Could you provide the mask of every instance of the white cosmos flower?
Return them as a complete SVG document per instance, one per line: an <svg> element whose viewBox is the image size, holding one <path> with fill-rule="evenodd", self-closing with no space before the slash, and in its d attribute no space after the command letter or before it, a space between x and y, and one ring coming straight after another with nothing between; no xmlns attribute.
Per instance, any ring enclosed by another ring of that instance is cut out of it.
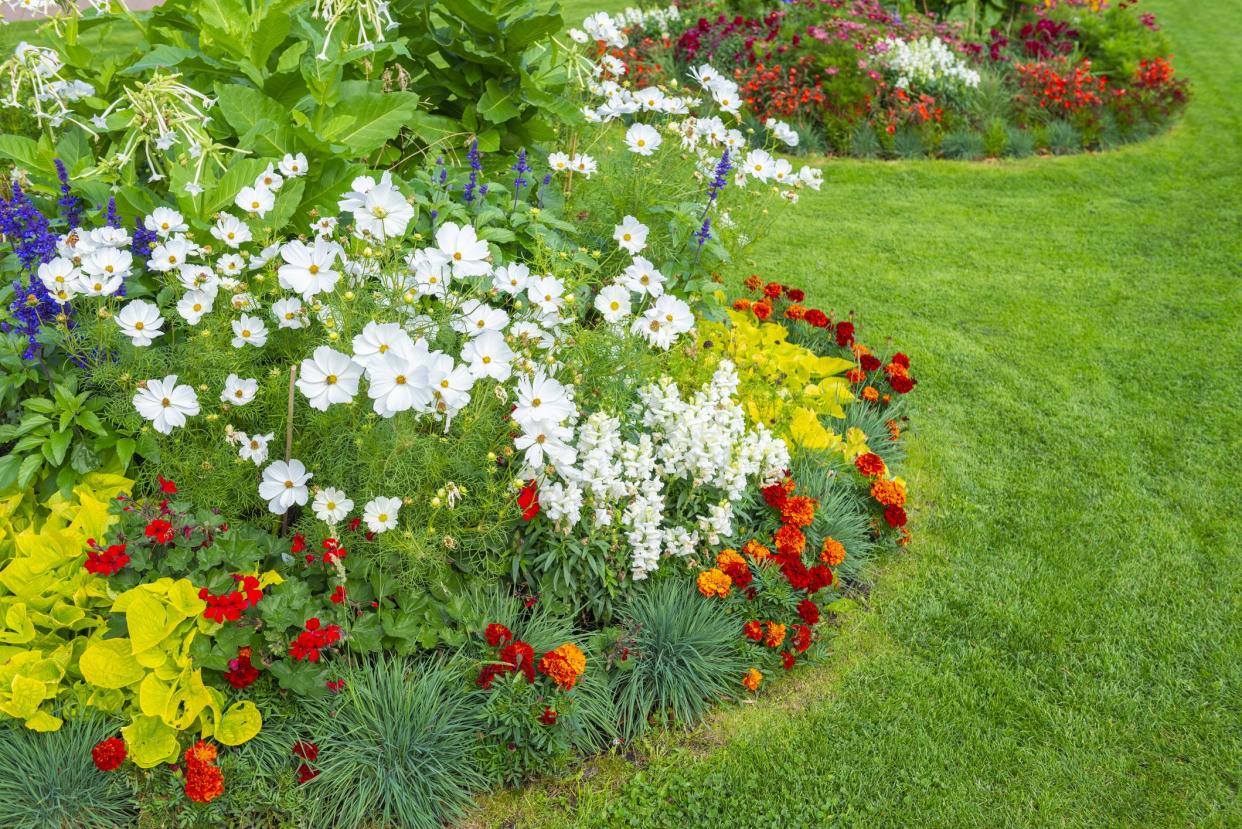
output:
<svg viewBox="0 0 1242 829"><path fill-rule="evenodd" d="M353 213L356 231L361 234L366 234L380 242L402 237L415 214L414 209L396 187L388 181L369 189L362 197L361 204Z"/></svg>
<svg viewBox="0 0 1242 829"><path fill-rule="evenodd" d="M312 510L318 519L329 524L334 524L344 519L353 507L353 501L347 497L343 491L332 487L325 487L317 492L312 502Z"/></svg>
<svg viewBox="0 0 1242 829"><path fill-rule="evenodd" d="M631 311L631 297L630 290L622 285L613 284L602 289L596 297L593 305L603 316L606 321L612 323L618 322L630 315Z"/></svg>
<svg viewBox="0 0 1242 829"><path fill-rule="evenodd" d="M694 316L689 306L681 300L671 295L664 295L657 300L654 305L632 323L631 329L634 333L643 337L654 347L667 350L679 335L692 329L694 325Z"/></svg>
<svg viewBox="0 0 1242 829"><path fill-rule="evenodd" d="M155 233L162 239L166 239L176 233L183 233L188 231L188 226L185 222L183 216L175 210L165 207L157 207L151 214L144 218L144 225L146 229Z"/></svg>
<svg viewBox="0 0 1242 829"><path fill-rule="evenodd" d="M572 465L576 460L577 452L569 443L573 436L572 431L564 426L542 421L524 425L525 432L514 441L514 448L525 453L524 459L526 463L525 471L529 474L537 474L545 464L550 463L559 470Z"/></svg>
<svg viewBox="0 0 1242 829"><path fill-rule="evenodd" d="M769 118L765 123L765 127L771 131L776 138L790 147L796 147L799 142L799 135L786 123L774 118Z"/></svg>
<svg viewBox="0 0 1242 829"><path fill-rule="evenodd" d="M249 263L249 267L252 271L261 269L263 267L275 257L279 250L280 246L280 242L275 242L270 245L262 249L258 254L252 255Z"/></svg>
<svg viewBox="0 0 1242 829"><path fill-rule="evenodd" d="M806 185L817 191L820 189L823 179L823 171L819 169L804 165L800 169L798 173L798 177L801 182Z"/></svg>
<svg viewBox="0 0 1242 829"><path fill-rule="evenodd" d="M540 368L533 376L520 378L517 385L517 404L511 415L512 419L524 428L532 424L540 422L559 424L576 414L576 409L569 394L569 389L558 381L549 377Z"/></svg>
<svg viewBox="0 0 1242 829"><path fill-rule="evenodd" d="M436 233L437 248L446 256L455 277L488 275L491 271L491 266L486 260L489 255L489 249L486 241L479 240L474 229L471 225L460 226L452 222L446 222Z"/></svg>
<svg viewBox="0 0 1242 829"><path fill-rule="evenodd" d="M267 330L265 324L261 318L248 314L243 314L240 319L232 321L232 328L235 335L230 342L234 348L243 348L246 344L261 347L267 342Z"/></svg>
<svg viewBox="0 0 1242 829"><path fill-rule="evenodd" d="M218 291L221 281L213 269L203 265L183 265L178 270L178 279L181 285L188 290L199 290L209 293L214 297Z"/></svg>
<svg viewBox="0 0 1242 829"><path fill-rule="evenodd" d="M570 164L572 169L586 178L589 179L593 173L597 171L597 166L596 162L592 156L584 154L579 154L572 157Z"/></svg>
<svg viewBox="0 0 1242 829"><path fill-rule="evenodd" d="M649 86L635 93L643 110L650 111L661 111L665 104L666 95L656 86Z"/></svg>
<svg viewBox="0 0 1242 829"><path fill-rule="evenodd" d="M273 316L276 320L280 329L301 329L308 325L301 300L295 297L287 297L273 303L271 310Z"/></svg>
<svg viewBox="0 0 1242 829"><path fill-rule="evenodd" d="M771 179L775 171L775 159L767 152L763 150L753 150L748 152L742 165L741 172L748 176L765 182Z"/></svg>
<svg viewBox="0 0 1242 829"><path fill-rule="evenodd" d="M261 218L274 208L274 194L265 187L243 187L235 198L235 205L243 211L256 214Z"/></svg>
<svg viewBox="0 0 1242 829"><path fill-rule="evenodd" d="M509 324L509 314L502 309L496 308L476 299L466 300L458 310L458 315L454 317L451 323L452 328L471 337L475 337L490 331L501 331Z"/></svg>
<svg viewBox="0 0 1242 829"><path fill-rule="evenodd" d="M169 239L153 248L147 263L150 269L161 272L166 272L186 264L188 257L197 252L197 247L183 237Z"/></svg>
<svg viewBox="0 0 1242 829"><path fill-rule="evenodd" d="M527 287L527 299L545 313L554 313L561 307L565 287L562 281L551 275L545 275L531 280Z"/></svg>
<svg viewBox="0 0 1242 829"><path fill-rule="evenodd" d="M638 254L645 246L649 228L632 216L626 215L620 224L615 227L613 237L620 247L633 254Z"/></svg>
<svg viewBox="0 0 1242 829"><path fill-rule="evenodd" d="M239 456L243 459L252 461L256 466L260 466L266 461L268 454L268 445L274 437L274 433L268 433L264 435L251 435L247 437L242 432L242 439L239 445Z"/></svg>
<svg viewBox="0 0 1242 829"><path fill-rule="evenodd" d="M468 366L470 372L477 379L488 377L503 382L511 376L511 362L515 355L500 331L491 330L469 340L462 349L461 356Z"/></svg>
<svg viewBox="0 0 1242 829"><path fill-rule="evenodd" d="M296 386L308 400L311 407L320 411L326 411L331 404L351 402L357 393L359 381L363 369L348 356L327 346L318 346L313 353L313 357L302 361Z"/></svg>
<svg viewBox="0 0 1242 829"><path fill-rule="evenodd" d="M308 169L306 156L300 152L296 154L286 154L279 163L279 169L282 174L287 177L292 178L306 175Z"/></svg>
<svg viewBox="0 0 1242 829"><path fill-rule="evenodd" d="M252 378L242 378L231 372L226 378L223 391L220 396L220 401L238 406L246 405L253 400L257 393L258 381Z"/></svg>
<svg viewBox="0 0 1242 829"><path fill-rule="evenodd" d="M239 254L233 253L221 256L216 263L216 269L223 275L233 277L239 277L244 271L244 261Z"/></svg>
<svg viewBox="0 0 1242 829"><path fill-rule="evenodd" d="M155 339L163 334L161 328L164 322L156 305L139 299L127 303L115 317L117 323L123 333L130 338L132 344L141 347L149 346Z"/></svg>
<svg viewBox="0 0 1242 829"><path fill-rule="evenodd" d="M282 516L294 505L306 505L308 498L308 490L307 483L313 475L306 471L304 464L299 460L293 459L288 462L282 461L275 461L263 470L259 491L260 496L268 501L269 512Z"/></svg>
<svg viewBox="0 0 1242 829"><path fill-rule="evenodd" d="M100 282L107 283L113 280L123 278L129 274L132 268L133 258L132 254L127 250L110 247L100 247L86 256L82 260L82 270L84 274L93 277L97 277Z"/></svg>
<svg viewBox="0 0 1242 829"><path fill-rule="evenodd" d="M630 151L643 156L651 156L662 143L662 138L656 129L648 125L640 123L635 123L629 127L625 135L625 142Z"/></svg>
<svg viewBox="0 0 1242 829"><path fill-rule="evenodd" d="M438 249L419 249L407 257L406 263L414 277L414 288L417 296L431 296L442 299L447 296L447 288L452 280L453 274L448 265L448 258Z"/></svg>
<svg viewBox="0 0 1242 829"><path fill-rule="evenodd" d="M571 160L568 154L561 152L555 152L548 155L548 163L550 168L555 172L563 172L571 169L570 162Z"/></svg>
<svg viewBox="0 0 1242 829"><path fill-rule="evenodd" d="M390 351L372 360L367 368L369 382L368 395L373 401L374 410L382 417L391 417L398 412L414 409L426 410L433 398L428 369L429 353L425 342L420 340L413 348Z"/></svg>
<svg viewBox="0 0 1242 829"><path fill-rule="evenodd" d="M370 531L378 534L386 532L396 527L398 522L398 517L402 502L400 498L380 496L370 501L364 506L363 515L363 521Z"/></svg>
<svg viewBox="0 0 1242 829"><path fill-rule="evenodd" d="M377 360L390 352L411 352L415 346L409 335L396 323L381 323L370 320L364 327L361 333L354 337L352 343L356 362L368 367Z"/></svg>
<svg viewBox="0 0 1242 829"><path fill-rule="evenodd" d="M724 110L736 115L739 109L741 102L739 91L736 84L726 81L722 81L713 85L710 90L712 96L716 103Z"/></svg>
<svg viewBox="0 0 1242 829"><path fill-rule="evenodd" d="M343 212L353 212L363 207L365 194L377 186L377 182L370 176L358 176L351 183L352 190L344 194L338 201L338 209ZM381 178L381 183L392 187L391 173L385 172Z"/></svg>
<svg viewBox="0 0 1242 829"><path fill-rule="evenodd" d="M256 178L254 185L257 188L264 188L274 193L280 190L284 182L283 178L276 172L274 166L269 163L265 170Z"/></svg>
<svg viewBox="0 0 1242 829"><path fill-rule="evenodd" d="M196 326L204 315L211 312L216 293L200 290L192 290L184 294L178 302L176 307L179 314L189 325Z"/></svg>
<svg viewBox="0 0 1242 829"><path fill-rule="evenodd" d="M333 268L341 248L337 244L317 237L311 246L297 239L280 246L280 254L285 263L278 269L278 280L281 287L298 292L308 301L318 293L332 291L341 274Z"/></svg>
<svg viewBox="0 0 1242 829"><path fill-rule="evenodd" d="M508 265L496 268L493 274L493 286L497 291L510 295L516 295L525 289L530 278L530 271L528 266L520 263L512 263Z"/></svg>
<svg viewBox="0 0 1242 829"><path fill-rule="evenodd" d="M75 290L74 283L78 281L80 272L68 258L62 257L57 257L48 262L40 264L38 268L38 275L45 288L55 296L62 291L67 292L70 297Z"/></svg>
<svg viewBox="0 0 1242 829"><path fill-rule="evenodd" d="M234 250L244 243L251 241L253 237L249 226L233 215L222 212L210 231L212 236Z"/></svg>
<svg viewBox="0 0 1242 829"><path fill-rule="evenodd" d="M436 352L428 371L436 411L451 418L469 402L471 390L475 380L474 376L466 365L457 365L449 355Z"/></svg>
<svg viewBox="0 0 1242 829"><path fill-rule="evenodd" d="M631 264L621 274L621 282L629 289L642 295L657 297L663 294L665 277L651 262L644 257L635 255Z"/></svg>
<svg viewBox="0 0 1242 829"><path fill-rule="evenodd" d="M167 435L174 429L185 425L187 417L199 414L200 408L196 394L191 386L177 383L178 375L168 375L161 380L155 379L148 380L133 398L132 402L138 413L145 419L151 422L154 429L162 434Z"/></svg>
<svg viewBox="0 0 1242 829"><path fill-rule="evenodd" d="M318 219L309 226L312 234L325 237L329 237L333 234L338 223L338 218L330 216L323 216Z"/></svg>
<svg viewBox="0 0 1242 829"><path fill-rule="evenodd" d="M72 287L84 295L98 297L112 296L121 286L124 278L120 275L107 276L82 273Z"/></svg>

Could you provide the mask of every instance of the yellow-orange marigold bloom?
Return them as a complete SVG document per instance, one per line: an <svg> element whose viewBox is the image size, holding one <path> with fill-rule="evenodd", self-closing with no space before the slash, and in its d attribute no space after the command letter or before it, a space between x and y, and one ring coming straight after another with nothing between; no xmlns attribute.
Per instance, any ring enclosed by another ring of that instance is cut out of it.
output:
<svg viewBox="0 0 1242 829"><path fill-rule="evenodd" d="M745 566L745 559L735 550L730 548L720 551L716 558L717 567L723 571L727 571L730 566L739 565Z"/></svg>
<svg viewBox="0 0 1242 829"><path fill-rule="evenodd" d="M850 383L855 384L863 382L866 377L866 372L860 368L855 368L848 371L847 370L846 377Z"/></svg>
<svg viewBox="0 0 1242 829"><path fill-rule="evenodd" d="M566 690L573 689L577 679L585 670L585 656L578 646L572 643L566 643L543 655L538 667L540 672L552 679L555 683Z"/></svg>
<svg viewBox="0 0 1242 829"><path fill-rule="evenodd" d="M757 668L751 667L746 673L742 680L742 684L749 690L753 692L758 690L763 679L763 674Z"/></svg>
<svg viewBox="0 0 1242 829"><path fill-rule="evenodd" d="M876 501L885 506L903 506L906 499L905 486L894 480L876 480L871 487L871 495Z"/></svg>
<svg viewBox="0 0 1242 829"><path fill-rule="evenodd" d="M785 638L787 629L785 625L770 621L766 623L764 639L764 644L771 648L778 648L783 642Z"/></svg>
<svg viewBox="0 0 1242 829"><path fill-rule="evenodd" d="M196 763L213 763L217 757L217 750L216 745L199 740L187 750L185 757L187 762Z"/></svg>
<svg viewBox="0 0 1242 829"><path fill-rule="evenodd" d="M869 355L872 353L869 348L869 347L864 344L855 342L852 346L851 349L856 359L865 355Z"/></svg>
<svg viewBox="0 0 1242 829"><path fill-rule="evenodd" d="M830 536L824 539L821 548L819 559L825 564L829 566L836 566L842 563L846 555L846 551L842 543Z"/></svg>
<svg viewBox="0 0 1242 829"><path fill-rule="evenodd" d="M778 551L783 555L789 555L800 556L805 548L806 541L805 536L800 529L788 524L784 524L774 534L773 539Z"/></svg>
<svg viewBox="0 0 1242 829"><path fill-rule="evenodd" d="M707 597L717 597L722 598L727 597L731 589L732 581L728 575L718 568L713 568L699 574L697 581L697 587L700 593Z"/></svg>
<svg viewBox="0 0 1242 829"><path fill-rule="evenodd" d="M887 376L891 378L897 376L904 377L908 376L908 371L906 367L898 363L891 362L884 366L884 371Z"/></svg>
<svg viewBox="0 0 1242 829"><path fill-rule="evenodd" d="M734 301L732 306L735 311L744 312L749 310L751 306L751 301L744 298L739 298Z"/></svg>
<svg viewBox="0 0 1242 829"><path fill-rule="evenodd" d="M818 503L816 499L805 496L792 496L787 498L781 508L782 518L785 523L800 527L808 527L813 521Z"/></svg>
<svg viewBox="0 0 1242 829"><path fill-rule="evenodd" d="M742 549L743 553L750 556L757 561L762 561L770 556L770 550L755 539L751 539L744 544Z"/></svg>
<svg viewBox="0 0 1242 829"><path fill-rule="evenodd" d="M893 440L899 439L901 435L901 431L900 424L894 419L890 419L885 422L889 432L889 433Z"/></svg>
<svg viewBox="0 0 1242 829"><path fill-rule="evenodd" d="M785 311L786 318L793 320L800 320L804 318L807 310L801 305L795 303L790 305Z"/></svg>
<svg viewBox="0 0 1242 829"><path fill-rule="evenodd" d="M869 402L875 402L879 400L879 394L878 390L871 386L865 386L862 391L862 397Z"/></svg>

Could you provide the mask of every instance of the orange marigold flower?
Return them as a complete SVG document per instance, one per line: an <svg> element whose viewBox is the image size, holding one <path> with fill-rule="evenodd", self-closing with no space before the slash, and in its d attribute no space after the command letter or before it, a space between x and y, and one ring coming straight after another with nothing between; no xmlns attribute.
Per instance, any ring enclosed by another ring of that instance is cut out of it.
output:
<svg viewBox="0 0 1242 829"><path fill-rule="evenodd" d="M707 597L714 597L724 598L729 595L732 585L732 581L728 575L718 568L713 568L699 574L697 581L697 587L700 593Z"/></svg>
<svg viewBox="0 0 1242 829"><path fill-rule="evenodd" d="M751 301L745 298L739 298L733 302L732 306L735 311L744 312L750 310L751 306Z"/></svg>
<svg viewBox="0 0 1242 829"><path fill-rule="evenodd" d="M866 386L862 391L862 398L870 402L876 402L879 398L879 394L878 390L871 386Z"/></svg>
<svg viewBox="0 0 1242 829"><path fill-rule="evenodd" d="M842 543L830 536L824 539L821 548L819 559L825 564L829 566L836 566L842 563L846 555L846 551Z"/></svg>
<svg viewBox="0 0 1242 829"><path fill-rule="evenodd" d="M808 527L813 521L818 503L816 499L805 496L791 496L786 499L781 509L782 519L785 523L800 527Z"/></svg>
<svg viewBox="0 0 1242 829"><path fill-rule="evenodd" d="M769 621L766 625L764 639L764 644L771 648L778 648L784 641L787 629L785 625Z"/></svg>
<svg viewBox="0 0 1242 829"><path fill-rule="evenodd" d="M763 630L762 623L757 620L752 620L745 623L743 628L743 632L746 637L757 642L762 640L763 636Z"/></svg>
<svg viewBox="0 0 1242 829"><path fill-rule="evenodd" d="M217 748L212 744L200 740L187 750L185 757L187 763L194 763L207 764L214 763L217 757Z"/></svg>
<svg viewBox="0 0 1242 829"><path fill-rule="evenodd" d="M719 552L716 558L717 566L722 570L726 571L732 566L740 565L745 566L745 559L735 551L737 550L731 549L725 549Z"/></svg>
<svg viewBox="0 0 1242 829"><path fill-rule="evenodd" d="M906 499L906 493L904 485L894 480L876 480L871 487L871 495L876 501L885 506L903 506Z"/></svg>
<svg viewBox="0 0 1242 829"><path fill-rule="evenodd" d="M881 477L887 473L887 468L885 462L878 455L868 452L859 455L855 460L855 465L859 472L865 476L871 478Z"/></svg>
<svg viewBox="0 0 1242 829"><path fill-rule="evenodd" d="M771 555L770 550L755 539L751 539L744 544L742 550L745 554L757 561L763 561Z"/></svg>
<svg viewBox="0 0 1242 829"><path fill-rule="evenodd" d="M544 654L538 666L539 671L550 678L558 685L566 690L572 690L578 678L585 670L585 656L579 647L572 643L565 643L557 648Z"/></svg>
<svg viewBox="0 0 1242 829"><path fill-rule="evenodd" d="M900 536L897 541L897 544L901 546L907 546L910 542L911 538L911 534L907 527L899 527Z"/></svg>
<svg viewBox="0 0 1242 829"><path fill-rule="evenodd" d="M188 799L201 803L208 803L224 792L224 779L222 771L214 765L204 765L187 768L184 791Z"/></svg>
<svg viewBox="0 0 1242 829"><path fill-rule="evenodd" d="M854 343L851 348L852 351L856 358L860 358L865 355L869 355L872 353L869 348L869 347L861 343Z"/></svg>
<svg viewBox="0 0 1242 829"><path fill-rule="evenodd" d="M894 419L890 419L885 422L892 440L896 440L900 438L902 432L899 423Z"/></svg>
<svg viewBox="0 0 1242 829"><path fill-rule="evenodd" d="M857 384L863 382L866 378L866 372L861 368L854 368L846 372L846 379L852 384Z"/></svg>
<svg viewBox="0 0 1242 829"><path fill-rule="evenodd" d="M764 300L753 304L751 310L758 319L763 320L767 320L770 316L772 312L772 306Z"/></svg>
<svg viewBox="0 0 1242 829"><path fill-rule="evenodd" d="M757 691L763 679L763 674L757 668L751 667L746 673L742 680L742 684L749 690L753 692Z"/></svg>
<svg viewBox="0 0 1242 829"><path fill-rule="evenodd" d="M906 367L894 362L891 362L884 366L884 372L889 378L896 377L908 377L908 371Z"/></svg>
<svg viewBox="0 0 1242 829"><path fill-rule="evenodd" d="M785 318L792 320L800 320L804 318L807 310L801 305L795 303L789 306L785 311Z"/></svg>
<svg viewBox="0 0 1242 829"><path fill-rule="evenodd" d="M784 291L783 286L775 282L771 282L764 285L763 292L766 297L773 299L779 298Z"/></svg>
<svg viewBox="0 0 1242 829"><path fill-rule="evenodd" d="M745 287L750 290L756 290L763 284L763 280L756 274L752 274L744 280Z"/></svg>
<svg viewBox="0 0 1242 829"><path fill-rule="evenodd" d="M791 556L800 556L805 548L806 538L799 528L789 524L784 524L774 534L773 538L776 548L782 555Z"/></svg>

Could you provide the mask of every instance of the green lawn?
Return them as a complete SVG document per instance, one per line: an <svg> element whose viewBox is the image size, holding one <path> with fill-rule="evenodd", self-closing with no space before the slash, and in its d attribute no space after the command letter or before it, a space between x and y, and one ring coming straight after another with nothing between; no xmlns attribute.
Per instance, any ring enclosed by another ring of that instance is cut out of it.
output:
<svg viewBox="0 0 1242 829"><path fill-rule="evenodd" d="M858 309L873 340L889 334L912 356L920 382L910 463L916 539L905 556L882 565L868 612L848 624L828 665L802 672L754 705L729 708L693 735L670 735L636 748L638 763L608 757L567 778L488 799L470 825L693 827L1242 827L1242 558L1237 520L1242 519L1242 255L1240 119L1242 1L1151 0L1177 47L1177 67L1194 80L1196 97L1183 124L1156 140L1104 155L986 164L829 162L826 186L764 240L745 270L806 287L822 305Z"/></svg>

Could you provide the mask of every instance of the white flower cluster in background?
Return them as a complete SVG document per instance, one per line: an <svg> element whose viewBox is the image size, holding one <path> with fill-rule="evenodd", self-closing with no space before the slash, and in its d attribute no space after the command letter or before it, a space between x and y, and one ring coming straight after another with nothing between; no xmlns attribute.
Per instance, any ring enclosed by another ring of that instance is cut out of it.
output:
<svg viewBox="0 0 1242 829"><path fill-rule="evenodd" d="M973 88L979 86L980 73L968 67L963 58L954 53L944 41L937 37L925 37L912 41L889 39L880 42L877 46L879 61L896 75L895 85L899 88L907 89L949 84Z"/></svg>
<svg viewBox="0 0 1242 829"><path fill-rule="evenodd" d="M539 500L548 517L568 531L581 524L586 528L620 527L630 548L632 577L641 580L658 568L660 557L690 555L704 542L714 545L733 534L734 504L752 483L763 487L778 480L790 463L787 445L761 425L751 428L735 398L739 380L732 362L721 361L710 382L687 400L670 379L640 389L639 402L631 416L639 435L634 440L624 440L621 419L601 411L590 415L580 427L574 463L559 465L540 487ZM688 503L697 504L691 515L675 516L666 497L673 488L689 490Z"/></svg>
<svg viewBox="0 0 1242 829"><path fill-rule="evenodd" d="M610 15L606 12L597 12L584 19L581 29L571 28L568 33L573 41L583 44L594 41L603 43L610 48L623 48L628 42L627 29L635 29L646 32L655 32L664 37L669 37L671 23L680 19L680 8L672 5L662 8L643 9L631 7L616 15Z"/></svg>

